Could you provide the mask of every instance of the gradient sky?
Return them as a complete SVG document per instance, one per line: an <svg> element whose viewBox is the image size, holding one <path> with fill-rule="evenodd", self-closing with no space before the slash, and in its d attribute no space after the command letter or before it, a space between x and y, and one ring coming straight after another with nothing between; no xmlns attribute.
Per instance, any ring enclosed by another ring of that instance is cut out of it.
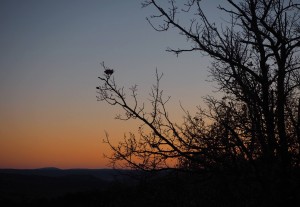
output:
<svg viewBox="0 0 300 207"><path fill-rule="evenodd" d="M154 8L141 8L141 0L135 0L0 0L0 93L1 97L0 106L0 168L35 168L53 166L61 168L106 168L108 161L103 157L103 153L109 154L109 149L102 141L105 135L105 130L109 133L112 140L116 143L125 133L136 130L137 126L135 122L122 122L114 119L115 114L121 111L101 102L97 102L95 88L98 84L98 76L103 73L100 62L104 61L109 66L115 69L115 77L119 84L128 87L137 83L141 91L141 98L146 100L149 89L154 81L155 68L164 73L162 84L165 94L172 96L169 108L176 121L180 122L183 113L177 113L180 109L179 101L186 108L192 112L196 111L196 106L202 103L202 97L208 94L213 90L212 83L205 82L208 78L207 67L210 61L197 53L182 54L178 57L165 51L168 46L186 46L185 38L178 35L176 31L161 33L154 31L147 22L145 18L155 12ZM215 18L216 14L212 9L218 1L207 1L207 13Z"/></svg>

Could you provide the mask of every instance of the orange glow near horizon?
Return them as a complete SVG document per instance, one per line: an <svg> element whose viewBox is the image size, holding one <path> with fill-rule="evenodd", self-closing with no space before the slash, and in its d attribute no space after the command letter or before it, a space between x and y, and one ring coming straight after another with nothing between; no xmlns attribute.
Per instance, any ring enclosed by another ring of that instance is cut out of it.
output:
<svg viewBox="0 0 300 207"><path fill-rule="evenodd" d="M84 115L74 115L67 118L62 118L60 114L64 116L71 115L65 112L55 112L56 115L38 113L36 117L32 111L22 113L23 116L16 117L10 112L3 114L5 119L0 120L1 129L0 130L0 168L21 168L19 169L50 167L56 167L64 169L71 168L108 168L108 160L104 158L103 154L110 154L110 148L102 142L105 135L104 131L106 128L111 138L115 142L122 136L129 123L124 123L114 120L112 115L108 113L100 113L94 112L88 113L88 110L82 109L87 113ZM101 107L101 104L97 103L95 106ZM115 126L121 130L115 130L116 128L110 126Z"/></svg>

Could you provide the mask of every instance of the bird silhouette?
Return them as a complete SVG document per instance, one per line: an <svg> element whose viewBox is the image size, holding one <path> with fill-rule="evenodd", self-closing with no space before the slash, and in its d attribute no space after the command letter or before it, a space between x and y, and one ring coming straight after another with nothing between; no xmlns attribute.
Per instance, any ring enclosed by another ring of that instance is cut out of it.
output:
<svg viewBox="0 0 300 207"><path fill-rule="evenodd" d="M112 75L114 72L114 70L112 69L105 69L104 73L107 75Z"/></svg>

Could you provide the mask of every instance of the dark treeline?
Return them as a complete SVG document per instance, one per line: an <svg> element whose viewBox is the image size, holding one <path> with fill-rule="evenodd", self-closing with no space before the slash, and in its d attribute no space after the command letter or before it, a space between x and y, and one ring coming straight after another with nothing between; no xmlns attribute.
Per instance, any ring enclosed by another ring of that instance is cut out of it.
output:
<svg viewBox="0 0 300 207"><path fill-rule="evenodd" d="M198 174L174 171L154 173L132 171L125 174L121 174L113 180L105 181L87 174L60 176L54 175L42 176L34 174L26 175L15 171L13 174L0 172L0 202L1 206L15 206L30 207L41 206L45 207L64 206L84 207L119 206L165 206L173 206L177 207L186 206L265 206L282 206L275 202L269 203L265 203L263 196L261 187L255 179L238 179L230 174L208 175L199 176ZM294 194L284 206L289 206L300 201L300 198ZM113 175L117 173L112 171Z"/></svg>

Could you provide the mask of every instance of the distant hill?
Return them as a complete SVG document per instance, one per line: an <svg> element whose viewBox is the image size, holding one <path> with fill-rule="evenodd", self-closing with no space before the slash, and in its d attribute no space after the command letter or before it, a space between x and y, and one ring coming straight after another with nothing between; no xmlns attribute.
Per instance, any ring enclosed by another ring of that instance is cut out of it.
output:
<svg viewBox="0 0 300 207"><path fill-rule="evenodd" d="M131 174L132 171L128 170L124 170L104 169L69 169L63 170L58 168L52 167L45 167L47 168L31 169L0 169L0 174L7 174L28 175L35 175L53 177L70 176L72 175L91 176L104 181L112 181L120 179L127 179L126 175Z"/></svg>
<svg viewBox="0 0 300 207"><path fill-rule="evenodd" d="M70 169L66 170L50 167L51 168L31 169L0 169L0 205L7 204L6 206L14 206L14 204L21 204L35 202L41 199L54 199L80 193L97 192L102 192L111 187L115 183L130 183L133 181L130 177L126 176L134 171L124 170L119 171L111 169Z"/></svg>

